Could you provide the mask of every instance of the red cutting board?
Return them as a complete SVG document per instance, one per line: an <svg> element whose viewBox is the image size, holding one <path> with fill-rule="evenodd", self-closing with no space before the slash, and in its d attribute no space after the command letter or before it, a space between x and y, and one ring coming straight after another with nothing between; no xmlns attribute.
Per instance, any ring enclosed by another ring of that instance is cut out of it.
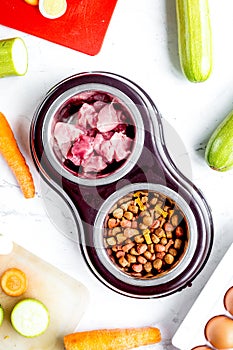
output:
<svg viewBox="0 0 233 350"><path fill-rule="evenodd" d="M67 10L64 15L57 19L48 19L42 16L37 7L28 4L23 0L0 0L0 24L28 33L47 40L93 56L97 54L100 50L112 15L116 4L118 0L67 0Z"/></svg>

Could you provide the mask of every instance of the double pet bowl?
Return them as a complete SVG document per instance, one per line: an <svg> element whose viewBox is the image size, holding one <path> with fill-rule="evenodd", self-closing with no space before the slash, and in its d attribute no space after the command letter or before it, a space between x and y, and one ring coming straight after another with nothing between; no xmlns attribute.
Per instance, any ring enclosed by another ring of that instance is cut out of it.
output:
<svg viewBox="0 0 233 350"><path fill-rule="evenodd" d="M93 72L74 75L62 81L49 91L35 113L31 126L31 150L34 161L42 177L64 200L71 209L77 226L82 254L89 268L102 283L111 289L123 295L139 298L153 298L168 295L181 290L190 284L204 266L211 251L213 236L213 226L211 214L208 205L200 192L176 167L169 155L164 140L161 117L151 98L138 86L121 76L104 72ZM67 146L67 133L73 132L78 121L81 125L79 135L74 137ZM59 132L64 143L61 148L54 135ZM108 126L107 113L109 108L113 126ZM57 131L57 123L63 127L65 122L69 126ZM84 116L92 114L92 119L87 123ZM75 145L75 137L81 139L80 144ZM65 145L68 156L60 149ZM86 161L80 162L80 156L84 157ZM92 153L88 150L91 144Z"/></svg>

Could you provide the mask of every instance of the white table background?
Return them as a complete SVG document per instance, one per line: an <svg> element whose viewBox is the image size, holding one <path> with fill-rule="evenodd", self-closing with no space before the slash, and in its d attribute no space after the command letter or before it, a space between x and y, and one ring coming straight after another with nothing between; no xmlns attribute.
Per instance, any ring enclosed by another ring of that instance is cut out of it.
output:
<svg viewBox="0 0 233 350"><path fill-rule="evenodd" d="M152 348L170 350L175 348L170 344L172 337L203 287L233 239L232 194L233 172L217 173L207 166L204 159L204 149L207 141L215 128L233 107L233 48L232 44L233 24L233 0L210 0L210 6L213 36L213 56L214 68L211 76L206 82L198 84L190 83L182 74L180 70L177 43L175 0L119 0L118 2L100 53L93 57L0 25L0 39L21 36L27 45L29 56L29 66L27 74L23 77L9 77L0 80L0 111L6 115L14 131L15 135L31 169L36 184L36 195L34 199L26 200L20 191L15 179L4 161L0 156L0 232L8 235L17 243L84 283L90 291L91 298L90 305L79 326L80 330L108 327L126 327L152 325L158 325L162 331L163 341ZM49 89L64 78L76 73L95 70L108 71L122 75L140 85L152 98L166 121L184 145L183 150L175 150L176 138L169 139L170 151L178 165L203 193L212 210L215 228L215 238L211 255L204 269L189 288L170 296L158 299L146 300L133 299L116 294L100 283L87 268L73 238L75 234L72 215L64 209L62 215L57 215L63 205L58 196L42 182L32 162L29 146L29 128L35 110ZM191 169L185 165L190 162Z"/></svg>

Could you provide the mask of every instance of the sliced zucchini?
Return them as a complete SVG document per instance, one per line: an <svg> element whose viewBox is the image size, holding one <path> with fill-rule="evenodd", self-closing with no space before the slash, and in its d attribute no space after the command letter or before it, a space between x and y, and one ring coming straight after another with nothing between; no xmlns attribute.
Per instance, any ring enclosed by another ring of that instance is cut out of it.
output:
<svg viewBox="0 0 233 350"><path fill-rule="evenodd" d="M45 332L49 325L50 319L48 310L44 304L40 301L36 299L31 298L27 298L20 301L15 305L11 313L11 322L14 329L21 335L25 337L35 337L40 335Z"/></svg>
<svg viewBox="0 0 233 350"><path fill-rule="evenodd" d="M28 67L28 54L26 46L24 42L21 38L17 37L3 40L0 40L0 77L11 76L21 76L26 74Z"/></svg>

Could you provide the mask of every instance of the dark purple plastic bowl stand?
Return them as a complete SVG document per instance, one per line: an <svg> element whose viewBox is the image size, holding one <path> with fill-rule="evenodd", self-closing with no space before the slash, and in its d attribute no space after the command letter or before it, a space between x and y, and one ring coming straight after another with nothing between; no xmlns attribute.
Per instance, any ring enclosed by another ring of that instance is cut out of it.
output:
<svg viewBox="0 0 233 350"><path fill-rule="evenodd" d="M43 179L66 201L70 208L74 205L79 214L79 218L74 213L74 218L78 226L82 223L85 237L81 239L80 245L83 256L91 270L99 280L113 290L124 295L139 298L154 298L171 294L191 285L191 283L207 262L213 244L213 224L210 210L202 194L177 168L171 159L164 143L162 121L158 111L150 97L138 86L122 77L109 73L95 72L75 75L56 85L47 95L35 114L31 127L31 150L34 161ZM121 281L108 271L99 260L93 240L93 229L96 216L100 207L107 198L121 186L124 186L124 181L128 183L154 183L163 185L178 193L187 202L195 217L198 234L198 244L188 267L177 277L164 284L153 286L137 286ZM61 176L51 165L45 154L42 138L43 122L49 107L63 92L76 86L95 82L112 86L124 92L135 104L139 109L143 120L145 132L145 138L143 150L136 164L123 178L109 184L94 187L81 185ZM144 97L149 101L156 123L159 128L160 140L154 139L154 131L150 113L145 107ZM163 156L159 150L157 142L162 142ZM169 162L171 167L166 166Z"/></svg>

